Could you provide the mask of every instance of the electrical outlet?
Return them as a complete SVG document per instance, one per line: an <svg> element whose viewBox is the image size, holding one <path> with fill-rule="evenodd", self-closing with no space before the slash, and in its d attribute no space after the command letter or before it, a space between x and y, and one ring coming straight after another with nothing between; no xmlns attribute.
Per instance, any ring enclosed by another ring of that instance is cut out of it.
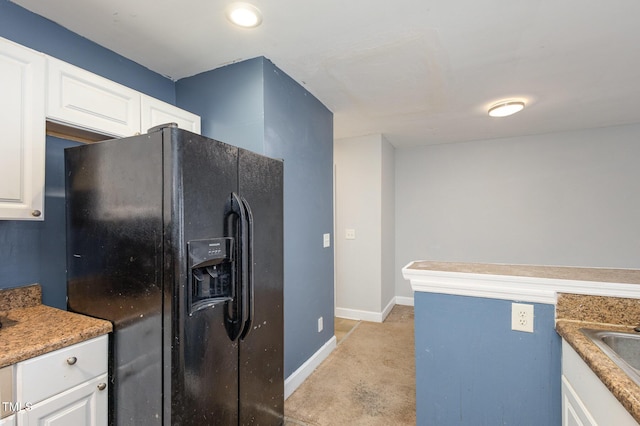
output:
<svg viewBox="0 0 640 426"><path fill-rule="evenodd" d="M534 305L526 304L512 303L512 324L511 326L512 330L533 333L534 331Z"/></svg>
<svg viewBox="0 0 640 426"><path fill-rule="evenodd" d="M331 243L330 242L330 233L327 233L323 234L323 248L327 248L330 247Z"/></svg>
<svg viewBox="0 0 640 426"><path fill-rule="evenodd" d="M319 317L318 320L318 332L321 332L323 329L323 317Z"/></svg>

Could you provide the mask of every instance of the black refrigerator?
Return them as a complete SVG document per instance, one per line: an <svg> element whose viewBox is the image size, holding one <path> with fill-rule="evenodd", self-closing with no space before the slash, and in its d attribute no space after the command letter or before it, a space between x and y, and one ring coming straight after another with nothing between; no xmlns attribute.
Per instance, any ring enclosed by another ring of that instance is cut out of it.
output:
<svg viewBox="0 0 640 426"><path fill-rule="evenodd" d="M283 357L283 162L167 125L146 134L70 148L65 151L66 178L68 310L112 321L114 330L110 338L110 377L109 422L113 425L279 425L283 423L284 392Z"/></svg>

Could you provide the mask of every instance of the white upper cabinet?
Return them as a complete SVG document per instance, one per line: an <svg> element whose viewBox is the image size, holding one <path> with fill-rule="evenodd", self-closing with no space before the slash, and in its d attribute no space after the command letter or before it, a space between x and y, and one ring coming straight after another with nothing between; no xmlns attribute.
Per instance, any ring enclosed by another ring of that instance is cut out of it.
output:
<svg viewBox="0 0 640 426"><path fill-rule="evenodd" d="M2 133L0 140L0 219L43 220L45 153L45 55L0 38L0 126Z"/></svg>
<svg viewBox="0 0 640 426"><path fill-rule="evenodd" d="M130 136L140 132L140 93L136 91L77 67L54 58L48 57L48 64L47 107L46 114L48 119L61 123L113 136Z"/></svg>
<svg viewBox="0 0 640 426"><path fill-rule="evenodd" d="M180 128L200 134L200 117L189 112L67 63L32 50L0 37L0 128L2 132L0 139L0 220L44 220L44 205L46 120L104 135L116 137L124 137L147 132L149 128L166 123L176 123Z"/></svg>
<svg viewBox="0 0 640 426"><path fill-rule="evenodd" d="M199 116L157 99L147 96L143 94L141 98L141 133L146 133L149 128L162 124L175 122L179 128L200 134L200 126L201 120Z"/></svg>
<svg viewBox="0 0 640 426"><path fill-rule="evenodd" d="M53 58L48 58L47 110L46 115L49 120L108 135L124 137L147 132L149 128L166 123L177 123L178 127L200 134L200 117L170 104L151 97L77 67Z"/></svg>

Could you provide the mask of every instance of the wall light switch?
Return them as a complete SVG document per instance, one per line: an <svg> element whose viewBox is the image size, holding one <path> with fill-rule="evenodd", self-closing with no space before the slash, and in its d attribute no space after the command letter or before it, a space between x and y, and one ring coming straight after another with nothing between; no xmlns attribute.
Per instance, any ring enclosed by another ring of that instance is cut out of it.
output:
<svg viewBox="0 0 640 426"><path fill-rule="evenodd" d="M330 242L330 233L327 233L323 234L323 247L326 248L330 247L331 243Z"/></svg>
<svg viewBox="0 0 640 426"><path fill-rule="evenodd" d="M349 240L353 240L357 238L356 237L355 229L346 229L345 232L345 238Z"/></svg>

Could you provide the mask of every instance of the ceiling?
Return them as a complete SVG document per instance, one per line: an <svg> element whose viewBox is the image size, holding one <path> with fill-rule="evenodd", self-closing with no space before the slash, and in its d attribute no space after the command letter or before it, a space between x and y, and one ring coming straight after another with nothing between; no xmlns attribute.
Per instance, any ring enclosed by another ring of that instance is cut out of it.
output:
<svg viewBox="0 0 640 426"><path fill-rule="evenodd" d="M583 1L579 0L252 0L263 13L263 24L255 29L236 28L226 20L225 9L231 1L211 0L13 0L14 2L132 60L175 80L256 56L264 56L306 88L334 113L335 138L382 134L396 147L412 146L536 134L640 122L640 24L640 1L634 0ZM523 112L507 118L491 118L485 113L490 105L505 98L523 98L528 105Z"/></svg>

